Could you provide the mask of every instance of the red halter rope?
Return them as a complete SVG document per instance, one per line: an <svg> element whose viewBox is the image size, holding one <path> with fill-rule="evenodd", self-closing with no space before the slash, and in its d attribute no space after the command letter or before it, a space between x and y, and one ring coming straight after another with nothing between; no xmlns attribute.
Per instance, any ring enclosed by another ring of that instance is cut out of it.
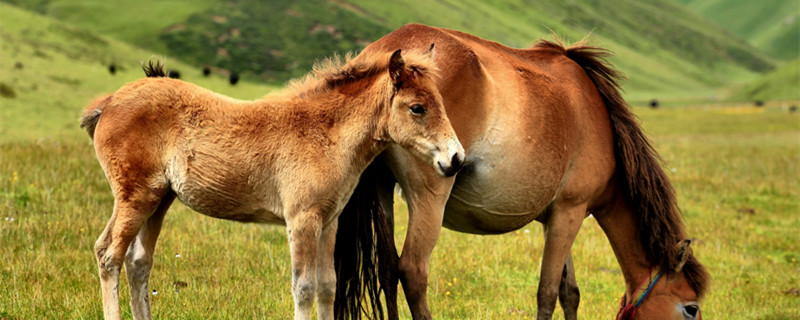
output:
<svg viewBox="0 0 800 320"><path fill-rule="evenodd" d="M621 300L620 307L615 320L632 320L636 313L637 309L642 302L648 295L655 285L663 275L663 273L658 265L651 269L649 276L643 280L631 296L631 302L626 305L626 295L624 294ZM647 287L643 287L645 283L649 281L649 285Z"/></svg>

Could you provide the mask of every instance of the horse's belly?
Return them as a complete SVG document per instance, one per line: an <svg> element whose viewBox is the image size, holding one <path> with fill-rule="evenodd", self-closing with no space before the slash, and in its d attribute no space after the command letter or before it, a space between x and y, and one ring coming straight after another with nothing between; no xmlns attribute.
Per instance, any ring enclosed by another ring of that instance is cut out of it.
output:
<svg viewBox="0 0 800 320"><path fill-rule="evenodd" d="M458 174L445 209L444 227L462 232L482 234L493 234L509 232L521 228L542 214L555 199L563 172L560 167L550 168L546 165L547 161L540 161L534 158L523 148L501 148L497 145L473 145L466 165ZM515 150L512 152L501 152L497 150Z"/></svg>
<svg viewBox="0 0 800 320"><path fill-rule="evenodd" d="M244 222L251 222L285 224L277 192L264 184L254 183L252 173L237 172L236 168L212 170L205 170L195 167L187 169L178 165L174 165L167 175L171 185L179 200L191 209L208 216L223 219Z"/></svg>

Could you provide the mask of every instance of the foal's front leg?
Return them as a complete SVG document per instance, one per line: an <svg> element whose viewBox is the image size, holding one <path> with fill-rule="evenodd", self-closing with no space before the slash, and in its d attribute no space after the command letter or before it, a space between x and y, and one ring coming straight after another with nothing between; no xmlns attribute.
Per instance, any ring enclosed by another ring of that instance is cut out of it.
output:
<svg viewBox="0 0 800 320"><path fill-rule="evenodd" d="M318 211L312 210L306 210L287 220L287 230L292 263L292 291L295 304L294 319L310 319L316 293L317 277L317 263L318 249L323 226L322 218Z"/></svg>
<svg viewBox="0 0 800 320"><path fill-rule="evenodd" d="M318 252L317 277L317 311L318 319L334 319L334 303L336 291L336 276L334 262L334 252L337 229L338 229L338 219L334 219L328 225L324 227L320 240Z"/></svg>

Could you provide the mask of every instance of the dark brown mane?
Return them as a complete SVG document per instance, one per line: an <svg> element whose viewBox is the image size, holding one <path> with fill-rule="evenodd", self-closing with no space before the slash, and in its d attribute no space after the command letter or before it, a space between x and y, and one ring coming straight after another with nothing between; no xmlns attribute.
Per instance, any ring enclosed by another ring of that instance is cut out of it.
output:
<svg viewBox="0 0 800 320"><path fill-rule="evenodd" d="M146 77L165 77L167 76L164 69L164 64L159 60L154 61L150 59L146 64L142 62L142 68L145 73Z"/></svg>
<svg viewBox="0 0 800 320"><path fill-rule="evenodd" d="M561 42L541 41L534 46L560 52L581 66L594 83L603 99L608 110L614 132L615 152L619 182L635 214L639 229L639 238L645 250L648 260L661 266L662 270L674 270L675 264L674 260L678 254L676 246L679 242L687 238L680 210L677 203L674 189L660 165L662 159L646 137L634 115L620 93L620 80L625 77L612 67L606 59L612 53L606 49L587 45L583 42L577 43L566 49ZM707 289L710 277L705 269L691 254L688 260L682 269L687 280L700 299Z"/></svg>

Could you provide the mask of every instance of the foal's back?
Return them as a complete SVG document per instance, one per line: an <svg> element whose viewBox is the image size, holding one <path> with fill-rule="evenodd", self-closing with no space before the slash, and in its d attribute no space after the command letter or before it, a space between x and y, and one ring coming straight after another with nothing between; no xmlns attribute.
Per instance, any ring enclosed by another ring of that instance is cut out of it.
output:
<svg viewBox="0 0 800 320"><path fill-rule="evenodd" d="M278 156L280 129L271 118L274 113L260 112L253 103L233 99L183 81L165 78L146 78L128 84L103 101L102 116L94 132L98 156L115 190L124 196L148 198L174 191L183 203L201 213L220 218L240 221L281 222L279 201L265 198L277 194L274 186L258 176L268 177L275 174L271 165ZM142 189L132 187L146 184L152 195L142 194Z"/></svg>

